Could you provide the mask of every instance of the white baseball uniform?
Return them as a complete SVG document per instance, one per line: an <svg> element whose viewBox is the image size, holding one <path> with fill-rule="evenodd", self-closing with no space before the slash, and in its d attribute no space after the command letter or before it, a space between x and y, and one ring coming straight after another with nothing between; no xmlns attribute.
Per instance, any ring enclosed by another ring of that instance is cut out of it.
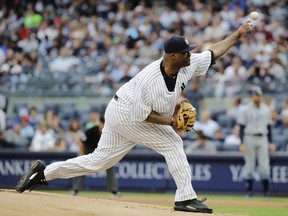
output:
<svg viewBox="0 0 288 216"><path fill-rule="evenodd" d="M175 77L176 81L174 91L168 91L161 70L161 66L162 58L153 62L136 75L135 77L125 84L117 91L115 96L108 104L105 114L105 125L97 148L93 153L86 155L73 158L63 162L56 162L47 166L44 172L46 180L49 181L58 178L67 178L94 173L105 170L116 164L120 160L137 144L143 144L164 156L171 174L177 186L175 201L182 201L195 198L197 197L191 183L191 170L183 149L183 143L181 139L171 126L150 123L145 121L152 110L162 115L172 116L175 106L180 95L189 80L193 77L205 74L211 63L211 51L205 51L197 54L191 54L190 60L191 62L190 66L181 68Z"/></svg>

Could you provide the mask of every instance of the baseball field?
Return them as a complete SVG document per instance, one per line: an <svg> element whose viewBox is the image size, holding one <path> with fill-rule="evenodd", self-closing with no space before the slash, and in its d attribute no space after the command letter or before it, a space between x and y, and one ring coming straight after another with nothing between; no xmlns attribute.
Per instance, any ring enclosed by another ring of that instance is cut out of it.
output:
<svg viewBox="0 0 288 216"><path fill-rule="evenodd" d="M115 197L107 192L80 192L78 196L71 196L68 191L39 191L25 192L20 194L12 190L0 189L0 216L27 216L25 215L57 216L67 215L72 216L76 215L81 216L91 215L96 216L159 216L180 215L184 216L193 215L204 215L199 213L174 212L172 209L174 195L171 193L132 193L124 192L121 197ZM247 215L256 216L284 216L288 215L288 197L274 197L270 199L266 199L257 196L250 199L246 199L242 196L220 195L207 195L207 205L213 208L214 213L208 215L225 216ZM198 195L200 199L204 196Z"/></svg>

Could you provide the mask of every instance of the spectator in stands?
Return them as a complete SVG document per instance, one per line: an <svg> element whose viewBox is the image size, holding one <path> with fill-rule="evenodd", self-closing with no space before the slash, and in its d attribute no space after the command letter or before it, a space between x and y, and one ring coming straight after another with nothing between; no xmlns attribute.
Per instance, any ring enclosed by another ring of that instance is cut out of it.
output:
<svg viewBox="0 0 288 216"><path fill-rule="evenodd" d="M62 124L62 122L65 120L62 120L58 114L54 114L52 118L52 123L51 121L50 127L54 134L54 136L56 140L56 144L59 144L62 139L63 139L65 130ZM67 127L66 131L68 129Z"/></svg>
<svg viewBox="0 0 288 216"><path fill-rule="evenodd" d="M97 111L93 110L90 113L89 119L90 119L85 125L85 130L89 129L95 126L98 126L100 123L100 115Z"/></svg>
<svg viewBox="0 0 288 216"><path fill-rule="evenodd" d="M86 140L86 136L84 132L81 128L81 125L79 121L75 119L70 120L69 129L65 134L64 137L65 138L61 140L60 146L65 146L65 149L69 152L77 153L77 155L84 155L85 151L84 147L84 143ZM82 188L83 184L84 177L83 176L79 176L72 179L72 187L71 194L75 196L76 196L81 188Z"/></svg>
<svg viewBox="0 0 288 216"><path fill-rule="evenodd" d="M239 136L239 132L240 128L239 125L235 125L233 128L233 133L227 136L226 137L224 141L224 145L229 146L234 146L238 148L236 149L238 149L241 143L240 137Z"/></svg>
<svg viewBox="0 0 288 216"><path fill-rule="evenodd" d="M6 129L6 113L2 110L4 109L0 108L0 132L4 132Z"/></svg>
<svg viewBox="0 0 288 216"><path fill-rule="evenodd" d="M91 153L97 148L98 144L104 125L104 117L102 116L101 115L100 120L98 125L91 125L91 127L86 129L85 134L87 138L85 142L84 143L84 153L87 154ZM112 167L106 170L107 179L107 183L108 189L113 195L117 196L121 196L121 194L119 191L118 184L115 172L115 167Z"/></svg>
<svg viewBox="0 0 288 216"><path fill-rule="evenodd" d="M46 110L44 116L44 121L48 123L47 124L49 125L50 128L52 125L53 120L54 114L55 116L54 110L49 108L49 109Z"/></svg>
<svg viewBox="0 0 288 216"><path fill-rule="evenodd" d="M245 105L242 103L242 99L240 97L236 96L233 99L232 103L232 107L227 108L226 113L226 115L233 118L233 120L237 121L237 119L239 115L239 114L242 110Z"/></svg>
<svg viewBox="0 0 288 216"><path fill-rule="evenodd" d="M163 4L153 1L153 6L148 8L143 6L133 7L125 6L126 2L122 0L114 7L110 7L110 2L103 2L99 5L90 2L73 0L65 2L52 0L47 2L20 5L25 7L15 13L15 8L11 7L11 1L6 1L0 9L0 34L3 39L0 48L0 66L3 71L0 75L0 84L4 89L16 91L25 91L30 82L41 77L46 77L45 70L52 62L62 69L80 67L78 63L68 67L72 58L85 63L88 68L93 68L93 73L98 74L103 77L103 82L97 86L96 93L104 96L114 94L115 82L107 78L105 70L110 71L114 59L125 62L131 62L133 67L141 67L143 59L147 61L160 55L163 41L172 32L182 31L186 34L194 35L195 43L204 44L204 48L210 44L213 39L205 34L213 29L223 29L223 32L216 31L218 36L242 22L241 15L245 16L246 11L245 7L239 7L234 3L219 3L219 11L210 3L197 1L192 4L180 1L172 3L168 1ZM264 90L272 93L275 89L268 84L273 81L271 74L283 83L288 74L282 72L287 66L287 50L285 46L285 38L287 34L285 8L284 0L272 5L265 15L268 20L258 19L256 37L247 35L239 45L230 50L230 54L223 57L223 67L220 71L226 68L225 73L235 74L235 53L241 53L240 66L237 74L242 74L242 67L252 68L254 75L249 78L257 83L265 83ZM223 76L216 72L217 80L217 89L213 88L216 97L222 96L226 76ZM136 39L132 39L132 49L125 47L127 33L131 36L137 35ZM234 75L230 79L236 80L232 88L245 81ZM259 74L255 76L255 69L258 65L265 66ZM225 91L230 98L236 93L230 90L229 87ZM132 71L140 71L129 68L129 76L136 76ZM146 43L148 49L139 49L142 43ZM85 67L81 64L81 73L88 73ZM88 62L84 55L89 55L93 62ZM257 9L263 12L264 6L258 2L261 6ZM75 83L83 83L82 79L76 79ZM199 114L205 107L200 105ZM84 85L93 89L95 85ZM212 24L210 17L216 17ZM194 104L197 99L188 100ZM81 8L89 8L84 13ZM66 59L56 63L56 59ZM91 46L90 52L84 50ZM63 49L64 54L65 58L60 55ZM59 84L55 84L56 89L60 88ZM56 80L57 76L48 79ZM41 88L40 84L33 88ZM255 2L249 3L252 7ZM105 8L103 12L99 7ZM240 4L246 4L245 0ZM35 68L40 70L34 72ZM215 26L217 22L221 24ZM19 49L14 47L23 47ZM199 51L203 48L199 47ZM189 91L187 87L185 91Z"/></svg>
<svg viewBox="0 0 288 216"><path fill-rule="evenodd" d="M176 133L180 136L183 141L184 149L186 145L187 146L191 144L191 142L195 141L195 140L197 136L197 134L195 133L188 133L184 130L176 130Z"/></svg>
<svg viewBox="0 0 288 216"><path fill-rule="evenodd" d="M202 112L201 119L200 121L196 121L195 126L194 124L194 129L198 131L199 130L201 130L205 136L211 139L214 139L215 137L215 132L220 129L220 127L218 123L214 120L211 118L211 114L210 111L206 110Z"/></svg>
<svg viewBox="0 0 288 216"><path fill-rule="evenodd" d="M197 140L186 146L184 150L187 155L199 152L206 153L216 153L217 151L216 145L212 142L208 140L210 139L200 130L198 130L197 133Z"/></svg>
<svg viewBox="0 0 288 216"><path fill-rule="evenodd" d="M63 150L63 146L56 146L56 142L53 131L49 128L49 126L47 122L42 122L38 125L38 129L37 129L33 138L31 144L29 148L29 151L35 152L48 151Z"/></svg>
<svg viewBox="0 0 288 216"><path fill-rule="evenodd" d="M225 90L227 82L227 76L225 74L225 70L224 63L220 61L219 60L216 67L217 73L215 73L212 77L213 86L214 90L214 96L217 98L221 98L225 97L225 94L226 90Z"/></svg>
<svg viewBox="0 0 288 216"><path fill-rule="evenodd" d="M11 87L12 91L16 91L19 90L19 86L22 84L28 83L27 82L28 78L27 74L23 73L23 68L16 60L13 62L13 66L11 68L10 72L11 74L10 79Z"/></svg>
<svg viewBox="0 0 288 216"><path fill-rule="evenodd" d="M0 65L1 65L5 62L6 58L5 53L3 50L3 49L0 48Z"/></svg>
<svg viewBox="0 0 288 216"><path fill-rule="evenodd" d="M280 115L282 118L288 117L288 99L287 99L283 101L282 104L282 109Z"/></svg>
<svg viewBox="0 0 288 216"><path fill-rule="evenodd" d="M110 78L115 82L119 82L120 80L124 75L124 69L122 60L120 58L116 58L110 73Z"/></svg>
<svg viewBox="0 0 288 216"><path fill-rule="evenodd" d="M70 122L68 131L66 133L65 131L64 139L60 142L63 142L63 145L65 145L68 152L72 152L77 153L80 155L83 155L84 153L84 143L86 140L86 136L84 132L81 128L81 125L79 120L73 119Z"/></svg>
<svg viewBox="0 0 288 216"><path fill-rule="evenodd" d="M44 121L44 116L38 112L38 111L37 107L33 106L31 106L29 110L29 112L30 124L35 128L39 123Z"/></svg>
<svg viewBox="0 0 288 216"><path fill-rule="evenodd" d="M61 123L62 120L58 114L54 114L52 118L52 121L50 126L52 130L53 130L55 134L57 134L61 135L64 131L63 127Z"/></svg>
<svg viewBox="0 0 288 216"><path fill-rule="evenodd" d="M216 14L211 20L210 25L207 26L203 32L204 40L207 41L217 41L224 37L228 32L230 26L229 25L227 22L223 22L221 17L220 14Z"/></svg>
<svg viewBox="0 0 288 216"><path fill-rule="evenodd" d="M42 16L39 14L35 12L34 7L32 3L29 3L25 12L24 22L24 26L28 28L33 29L39 26L42 20Z"/></svg>
<svg viewBox="0 0 288 216"><path fill-rule="evenodd" d="M39 44L37 39L35 33L30 33L28 37L29 38L22 39L24 40L19 40L17 43L17 47L22 49L26 54L27 52L27 54L31 52L36 51L38 50Z"/></svg>
<svg viewBox="0 0 288 216"><path fill-rule="evenodd" d="M151 59L155 59L158 58L159 54L159 51L156 46L153 45L151 39L149 38L144 40L144 44L140 46L142 47L141 48L138 53L140 58L137 59L135 63L137 65L143 66L149 64L151 61Z"/></svg>
<svg viewBox="0 0 288 216"><path fill-rule="evenodd" d="M286 137L288 137L288 121L288 116L285 116L282 120L283 124L281 129L280 127L281 131L281 133L285 135L287 135Z"/></svg>
<svg viewBox="0 0 288 216"><path fill-rule="evenodd" d="M264 98L264 104L265 104L269 107L271 111L275 109L275 102L272 97L268 97L270 96Z"/></svg>
<svg viewBox="0 0 288 216"><path fill-rule="evenodd" d="M238 56L234 56L232 60L232 64L226 68L224 73L227 78L226 95L229 97L231 97L237 93L239 93L241 90L243 81L246 80L247 76L246 68L244 67L242 59Z"/></svg>
<svg viewBox="0 0 288 216"><path fill-rule="evenodd" d="M132 79L132 75L131 77L129 74L130 65L126 64L125 63L124 69L124 73L120 80L119 81L120 84L123 84L127 82L131 79Z"/></svg>
<svg viewBox="0 0 288 216"><path fill-rule="evenodd" d="M162 27L168 31L171 31L177 25L180 23L180 18L178 13L170 7L168 5L161 14L160 18L159 16L159 21Z"/></svg>
<svg viewBox="0 0 288 216"><path fill-rule="evenodd" d="M14 147L12 148L18 149L27 150L29 143L30 145L28 138L24 136L21 133L21 129L22 127L20 122L17 122L13 124L13 128L12 129L8 129L4 134L4 138L6 143L5 146L8 147Z"/></svg>
<svg viewBox="0 0 288 216"><path fill-rule="evenodd" d="M31 141L34 135L34 129L32 125L30 123L30 119L29 115L25 115L20 117L21 125L22 126L21 129L21 134L25 137L30 141Z"/></svg>
<svg viewBox="0 0 288 216"><path fill-rule="evenodd" d="M270 74L278 80L283 83L286 83L287 80L286 75L285 68L283 64L279 58L277 58L273 57L272 59L271 57L269 64L270 62L269 67L268 69Z"/></svg>
<svg viewBox="0 0 288 216"><path fill-rule="evenodd" d="M3 148L4 148L8 145L5 144L7 143L5 139L4 132L2 131L0 131L0 149Z"/></svg>
<svg viewBox="0 0 288 216"><path fill-rule="evenodd" d="M52 110L54 109L49 109L45 112L45 116L44 119L47 123L50 129L54 132L56 137L62 138L63 132L64 132L63 127L61 123L61 118Z"/></svg>
<svg viewBox="0 0 288 216"><path fill-rule="evenodd" d="M144 6L148 4L127 6L126 1L121 0L116 4L109 1L103 1L100 5L94 2L73 0L62 3L62 1L50 0L52 1L38 1L34 4L29 3L15 4L10 1L3 3L4 7L0 9L0 33L3 38L0 53L0 67L4 62L11 66L11 62L22 52L27 54L23 61L19 61L25 72L35 66L35 62L31 65L30 53L36 53L40 64L36 64L42 69L27 79L37 78L39 74L45 73L47 65L59 58L59 51L64 47L68 47L73 55L79 62L83 62L101 73L104 71L96 69L99 65L98 61L105 56L110 66L116 58L127 59L140 67L149 59L160 57L163 40L168 37L170 33L185 35L194 35L195 43L205 45L198 48L198 51L208 46L214 40L215 36L220 37L230 31L246 18L249 12L247 0L240 3L219 3L220 10L210 1L203 2L199 1L193 2L165 1L163 5L156 1L149 7ZM244 65L248 67L256 62L268 68L269 74L274 74L277 79L279 74L278 60L275 68L272 58L270 65L271 56L281 60L282 69L287 67L285 40L287 33L285 11L285 1L278 1L277 4L273 4L265 14L266 20L261 17L257 19L255 37L245 37L241 43L230 51L231 55L242 53L240 57L244 61ZM92 45L88 55L93 56L95 67L86 62L87 49ZM68 61L62 59L56 64L60 69L67 68ZM147 49L139 49L143 43L151 43ZM127 35L131 38L128 49L125 45ZM265 11L265 6L256 6L260 13ZM24 48L24 52L14 48L18 44ZM5 82L8 87L15 82L15 77L11 81ZM225 67L231 66L231 60L225 61ZM249 6L253 7L256 2L250 2ZM80 65L84 74L87 70ZM212 31L217 34L210 36ZM84 82L80 79L76 83ZM17 7L22 8L15 12ZM31 46L26 45L32 41ZM233 92L228 96L234 96ZM89 9L83 11L84 7Z"/></svg>
<svg viewBox="0 0 288 216"><path fill-rule="evenodd" d="M6 63L2 64L2 65L0 69L0 82L1 86L9 86L10 84L10 66Z"/></svg>
<svg viewBox="0 0 288 216"><path fill-rule="evenodd" d="M0 92L0 109L2 109L6 114L8 109L8 104L9 100L7 96L6 96Z"/></svg>
<svg viewBox="0 0 288 216"><path fill-rule="evenodd" d="M201 111L206 109L206 105L204 96L200 89L201 89L201 82L198 78L190 82L190 87L185 90L183 95L189 102L193 104L197 111L197 120L199 120L199 116L201 115Z"/></svg>
<svg viewBox="0 0 288 216"><path fill-rule="evenodd" d="M283 123L281 119L280 120L279 115L276 109L272 109L271 112L271 119L272 121L271 125L273 128L279 130L277 129L281 130L279 129L283 128Z"/></svg>
<svg viewBox="0 0 288 216"><path fill-rule="evenodd" d="M268 92L271 90L275 89L275 85L273 84L275 80L276 80L274 75L270 74L268 69L263 67L264 66L256 66L254 70L254 74L251 74L247 79L247 81L251 83L251 84L255 84L261 86L263 91ZM253 71L253 68L252 69Z"/></svg>
<svg viewBox="0 0 288 216"><path fill-rule="evenodd" d="M222 129L220 127L215 131L214 135L213 142L217 144L217 145L221 145L223 144L225 139L225 135Z"/></svg>
<svg viewBox="0 0 288 216"><path fill-rule="evenodd" d="M78 65L80 64L80 60L74 56L73 56L68 52L71 52L72 51L65 47L62 47L60 50L60 55L53 60L52 61L49 66L52 72L64 72L66 73L70 71Z"/></svg>
<svg viewBox="0 0 288 216"><path fill-rule="evenodd" d="M42 61L38 57L38 53L35 51L31 51L31 52L25 55L23 60L22 62L23 70L24 72L32 75L37 70L41 70L42 68Z"/></svg>
<svg viewBox="0 0 288 216"><path fill-rule="evenodd" d="M248 36L244 38L243 39L241 45L240 43L239 52L239 56L245 61L245 65L246 67L250 67L250 65L254 62L254 57L256 54L258 49L258 45L254 42L254 37Z"/></svg>
<svg viewBox="0 0 288 216"><path fill-rule="evenodd" d="M100 74L98 74L102 77L101 84L97 89L97 93L98 92L100 96L110 96L114 94L115 93L114 90L116 86L113 80L111 79L108 71L106 71L104 72Z"/></svg>

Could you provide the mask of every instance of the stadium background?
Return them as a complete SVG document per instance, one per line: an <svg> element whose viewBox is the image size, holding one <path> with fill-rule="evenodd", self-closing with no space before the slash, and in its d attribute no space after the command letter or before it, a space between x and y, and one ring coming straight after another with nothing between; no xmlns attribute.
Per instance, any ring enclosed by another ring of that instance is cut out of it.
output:
<svg viewBox="0 0 288 216"><path fill-rule="evenodd" d="M28 152L28 146L15 146L5 143L5 134L25 117L29 116L29 108L35 105L40 115L44 116L46 111L51 109L60 117L63 130L68 131L70 120L78 117L83 127L89 120L89 114L93 109L102 114L107 103L120 86L136 74L145 65L163 54L162 46L164 40L172 34L180 34L186 36L190 41L198 45L197 52L205 49L213 42L222 39L248 18L250 12L256 10L261 13L259 20L254 21L255 31L234 47L214 66L209 70L205 78L200 78L201 91L205 98L207 110L211 112L212 119L218 123L223 134L222 140L231 133L236 120L226 114L233 109L234 97L242 98L244 104L247 100L249 89L255 85L261 86L275 116L275 125L273 132L278 150L273 157L287 158L288 126L287 108L284 102L288 100L287 45L287 5L286 1L206 1L99 1L95 0L87 1L60 0L50 1L1 1L0 13L0 72L1 105L5 115L6 128L1 128L1 151L6 155L14 155L8 159L1 157L2 171L0 175L5 176L5 165L20 158L21 152ZM212 141L217 142L218 153L240 158L237 148L226 147L212 136ZM145 158L152 152L137 146L132 154L142 152ZM283 185L287 182L287 165L282 165ZM196 134L190 134L186 141L193 142ZM35 158L38 154L29 152L28 159ZM14 176L8 170L9 176L13 179L21 173ZM61 159L58 153L51 153ZM8 186L3 181L0 186ZM240 184L235 187L241 191ZM209 153L204 158L210 159ZM155 159L152 154L151 161ZM105 188L104 184L98 186ZM191 161L193 165L193 155Z"/></svg>

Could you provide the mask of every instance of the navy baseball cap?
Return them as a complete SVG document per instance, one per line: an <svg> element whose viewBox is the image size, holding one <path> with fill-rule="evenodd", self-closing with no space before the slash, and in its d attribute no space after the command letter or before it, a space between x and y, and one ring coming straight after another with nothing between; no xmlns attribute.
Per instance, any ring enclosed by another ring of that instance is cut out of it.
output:
<svg viewBox="0 0 288 216"><path fill-rule="evenodd" d="M263 94L262 90L260 89L262 88L255 88L251 90L251 95L257 95L262 96Z"/></svg>
<svg viewBox="0 0 288 216"><path fill-rule="evenodd" d="M187 39L182 36L178 35L174 35L164 43L164 49L165 53L174 53L187 52L192 50L196 48L198 46L191 44L193 45L190 45Z"/></svg>

